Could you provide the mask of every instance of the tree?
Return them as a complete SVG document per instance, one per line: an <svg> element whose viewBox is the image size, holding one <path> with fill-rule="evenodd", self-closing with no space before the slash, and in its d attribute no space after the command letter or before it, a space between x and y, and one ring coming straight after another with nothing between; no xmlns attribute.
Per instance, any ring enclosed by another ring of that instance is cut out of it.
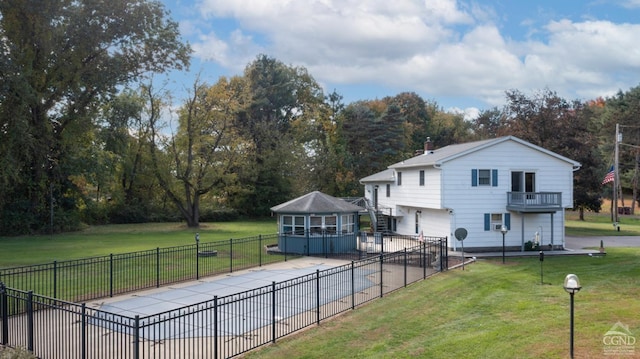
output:
<svg viewBox="0 0 640 359"><path fill-rule="evenodd" d="M237 172L242 163L246 163L248 155L253 147L241 139L234 124L243 98L242 92L244 88L242 79L236 78L229 80L222 78L213 86L209 87L196 81L193 86L191 96L179 110L179 125L177 133L162 142L157 129L158 111L151 111L153 132L151 148L156 175L163 189L185 219L189 227L199 227L201 198L211 192L224 193L226 187L235 185L237 178ZM161 147L165 152L165 162L160 160ZM149 90L150 103L158 103Z"/></svg>
<svg viewBox="0 0 640 359"><path fill-rule="evenodd" d="M266 215L270 207L290 199L293 192L293 177L297 183L305 178L294 177L296 170L300 168L308 156L304 144L305 131L318 113L318 109L323 103L322 89L305 68L288 66L277 60L264 55L259 55L256 60L246 67L244 77L247 82L249 97L238 119L238 126L243 136L250 140L255 151L255 177L245 185L248 190L247 195L237 199L235 206L244 209L248 215ZM309 177L309 172L301 174Z"/></svg>
<svg viewBox="0 0 640 359"><path fill-rule="evenodd" d="M518 91L507 91L507 103L505 110L507 133L518 137L544 148L557 153L581 163L581 169L574 174L574 209L579 209L582 219L584 209L599 211L601 203L600 197L602 176L598 169L603 167L599 154L595 117L594 112L595 108L587 106L579 101L570 102L560 97L556 93L546 89L532 97L528 97Z"/></svg>
<svg viewBox="0 0 640 359"><path fill-rule="evenodd" d="M362 188L358 181L362 178L376 172L384 170L391 164L406 158L404 127L404 118L401 113L400 107L393 105L388 106L385 101L360 101L348 105L343 112L343 119L341 133L345 140L346 158L346 170L342 175L343 182L341 185L346 195L353 196L362 193Z"/></svg>
<svg viewBox="0 0 640 359"><path fill-rule="evenodd" d="M11 233L37 230L47 223L50 196L57 198L59 203L68 203L65 209L71 212L76 210L70 195L77 190L69 180L82 165L70 163L78 149L92 144L86 135L94 129L93 116L101 103L117 90L117 86L124 85L150 72L161 72L170 68L182 68L188 65L190 48L179 41L178 23L168 20L168 13L159 2L146 0L84 1L59 0L5 0L0 3L0 51L4 57L0 64L0 75L3 80L0 108L0 142L4 144L0 149L0 158L9 158L8 167L1 172L2 182L12 185L5 190L12 194L11 199L3 202L2 229L11 228Z"/></svg>
<svg viewBox="0 0 640 359"><path fill-rule="evenodd" d="M89 179L95 188L94 200L85 201L89 212L83 217L86 222L100 222L100 215L107 216L104 220L113 223L147 222L152 217L165 217L169 213L162 213L162 196L157 195L162 192L155 177L148 148L151 131L145 107L145 89L143 85L138 93L127 88L102 107L98 117L99 127L96 143L93 147L98 149L94 156L98 161Z"/></svg>
<svg viewBox="0 0 640 359"><path fill-rule="evenodd" d="M473 132L477 140L496 138L502 136L505 129L505 117L502 111L496 107L482 111L477 118L473 120Z"/></svg>
<svg viewBox="0 0 640 359"><path fill-rule="evenodd" d="M389 106L396 106L398 109L403 121L403 125L405 157L412 156L416 150L422 149L427 137L431 137L435 134L430 133L430 124L431 118L427 108L427 103L421 97L414 93L404 92L393 97L385 98Z"/></svg>
<svg viewBox="0 0 640 359"><path fill-rule="evenodd" d="M638 183L640 155L640 126L638 126L638 119L640 116L640 86L629 89L624 92L620 91L614 96L606 99L602 113L602 129L601 138L605 158L610 158L613 163L615 129L617 124L622 140L619 145L619 158L618 162L619 166L618 171L620 179L619 190L627 193L631 192L632 196L635 200L631 205L633 214L636 203L639 199ZM620 196L621 200L624 207L624 196Z"/></svg>

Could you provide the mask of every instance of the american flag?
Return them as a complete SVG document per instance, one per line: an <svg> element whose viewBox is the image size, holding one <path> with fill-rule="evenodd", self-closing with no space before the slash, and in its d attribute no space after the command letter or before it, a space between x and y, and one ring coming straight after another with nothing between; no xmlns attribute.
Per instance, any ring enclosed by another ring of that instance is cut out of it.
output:
<svg viewBox="0 0 640 359"><path fill-rule="evenodd" d="M609 183L614 181L614 176L615 172L614 170L614 166L611 166L611 168L609 172L607 173L602 182L602 185Z"/></svg>

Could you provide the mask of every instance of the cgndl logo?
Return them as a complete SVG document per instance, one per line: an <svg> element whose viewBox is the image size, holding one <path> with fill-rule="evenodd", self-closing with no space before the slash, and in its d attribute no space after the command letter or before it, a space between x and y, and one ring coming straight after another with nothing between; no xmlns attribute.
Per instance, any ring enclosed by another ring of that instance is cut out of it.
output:
<svg viewBox="0 0 640 359"><path fill-rule="evenodd" d="M608 331L607 331L603 337L603 341L605 354L612 355L633 355L635 351L636 338L633 336L628 327L620 322L618 322Z"/></svg>

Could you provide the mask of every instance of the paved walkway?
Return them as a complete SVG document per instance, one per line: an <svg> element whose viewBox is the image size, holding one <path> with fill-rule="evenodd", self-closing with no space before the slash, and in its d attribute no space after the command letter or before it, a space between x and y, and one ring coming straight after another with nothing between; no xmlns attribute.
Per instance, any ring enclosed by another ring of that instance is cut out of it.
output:
<svg viewBox="0 0 640 359"><path fill-rule="evenodd" d="M605 248L610 247L640 247L640 236L613 236L591 237L573 237L567 236L565 239L567 248L575 249L592 248L599 248L601 239Z"/></svg>
<svg viewBox="0 0 640 359"><path fill-rule="evenodd" d="M588 237L581 237L565 236L565 250L544 251L545 256L572 255L599 255L600 240L602 242L606 252L606 247L640 247L640 236L610 236ZM507 257L539 257L539 251L509 251L504 254ZM479 258L498 257L502 257L502 252L480 252L476 253L466 252L464 257L475 257ZM461 252L449 252L450 257L461 256Z"/></svg>

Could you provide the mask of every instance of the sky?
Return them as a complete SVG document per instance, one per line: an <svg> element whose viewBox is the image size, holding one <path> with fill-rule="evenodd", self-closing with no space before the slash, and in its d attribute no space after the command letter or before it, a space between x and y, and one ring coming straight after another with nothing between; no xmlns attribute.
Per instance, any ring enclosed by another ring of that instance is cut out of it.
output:
<svg viewBox="0 0 640 359"><path fill-rule="evenodd" d="M481 0L471 1L437 0L161 0L179 25L182 37L191 44L194 51L190 71L170 72L170 84L179 92L189 88L197 77L212 85L222 76L242 75L244 68L260 54L268 55L288 65L305 67L327 94L335 91L342 95L346 104L360 100L371 100L413 91L426 100L435 102L444 110L464 113L467 119L475 117L479 112L505 103L505 91L516 89L530 96L548 88L567 100L588 100L600 97L605 98L640 85L640 0Z"/></svg>

